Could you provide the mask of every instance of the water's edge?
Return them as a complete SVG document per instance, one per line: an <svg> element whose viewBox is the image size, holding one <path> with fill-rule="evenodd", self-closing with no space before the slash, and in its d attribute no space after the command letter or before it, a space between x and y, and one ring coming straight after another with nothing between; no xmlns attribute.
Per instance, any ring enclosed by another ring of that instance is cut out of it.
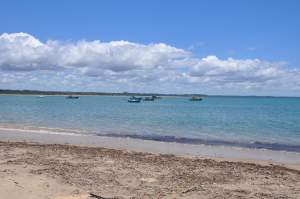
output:
<svg viewBox="0 0 300 199"><path fill-rule="evenodd" d="M232 141L216 140L212 140L186 137L166 136L154 134L148 134L144 135L140 134L124 134L110 133L98 134L100 133L83 132L78 130L70 129L51 128L43 127L29 127L25 128L7 127L0 126L0 130L7 131L27 132L31 132L49 134L57 134L75 136L97 136L101 137L124 138L130 138L139 140L143 140L156 141L170 143L188 144L197 145L219 146L234 147L246 148L253 149L266 149L275 151L300 152L300 145L292 145L277 143L257 142L259 141L253 142L240 142Z"/></svg>
<svg viewBox="0 0 300 199"><path fill-rule="evenodd" d="M141 152L146 152L164 154L171 154L189 156L195 156L211 158L221 158L243 160L257 160L278 163L300 165L300 153L298 152L285 151L253 148L247 148L235 146L214 145L198 144L190 144L174 142L164 142L157 140L131 138L129 137L124 137L97 135L88 135L73 133L68 133L26 130L16 129L6 129L0 128L0 140L5 141L21 141L36 142L44 144L69 144L83 146L88 146L110 148L114 149L129 150Z"/></svg>
<svg viewBox="0 0 300 199"><path fill-rule="evenodd" d="M196 138L181 137L171 136L151 135L126 134L96 134L99 136L113 137L128 138L138 139L143 140L147 140L165 142L169 142L185 144L190 144L199 145L201 144L215 146L221 146L238 147L254 149L265 149L277 151L279 151L300 152L300 146L298 145L290 145L277 143L257 142L259 141L246 143L247 142L235 142L219 140L207 140Z"/></svg>

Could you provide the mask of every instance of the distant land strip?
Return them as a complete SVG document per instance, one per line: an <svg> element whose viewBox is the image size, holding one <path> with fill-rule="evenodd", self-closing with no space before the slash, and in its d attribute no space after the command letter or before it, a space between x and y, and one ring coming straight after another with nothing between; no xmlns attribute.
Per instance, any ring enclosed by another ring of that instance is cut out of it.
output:
<svg viewBox="0 0 300 199"><path fill-rule="evenodd" d="M275 97L282 98L280 97L289 98L299 98L300 100L300 97L294 96L275 96L245 95L211 95L195 93L185 94L176 94L168 93L170 94L162 93L144 93L124 92L86 92L66 91L51 91L31 90L18 90L4 89L0 89L0 95L52 95L77 95L82 96L86 95L93 96L168 96L173 97L171 96L178 97L189 97L193 96L206 97L271 97L269 98Z"/></svg>
<svg viewBox="0 0 300 199"><path fill-rule="evenodd" d="M133 96L131 95L140 96L206 96L208 95L200 94L169 94L151 93L139 93L123 92L119 93L107 92L82 92L62 91L50 91L30 90L14 90L4 89L0 89L0 95L85 95L104 96Z"/></svg>

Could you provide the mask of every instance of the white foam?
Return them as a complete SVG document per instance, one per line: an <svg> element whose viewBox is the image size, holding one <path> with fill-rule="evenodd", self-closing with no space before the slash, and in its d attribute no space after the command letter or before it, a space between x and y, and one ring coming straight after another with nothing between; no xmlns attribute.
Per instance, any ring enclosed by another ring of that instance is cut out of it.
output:
<svg viewBox="0 0 300 199"><path fill-rule="evenodd" d="M39 128L34 129L32 128L26 128L20 129L22 128L8 127L0 127L0 130L5 131L22 132L26 132L42 134L46 134L61 135L79 136L87 136L78 132L78 133L69 132L65 129L59 129L49 128L45 129L46 128L42 127L44 129Z"/></svg>

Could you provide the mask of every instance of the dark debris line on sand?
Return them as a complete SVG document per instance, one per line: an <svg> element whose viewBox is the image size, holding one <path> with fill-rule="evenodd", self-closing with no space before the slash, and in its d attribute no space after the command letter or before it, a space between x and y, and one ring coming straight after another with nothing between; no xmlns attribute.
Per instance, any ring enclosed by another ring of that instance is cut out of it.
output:
<svg viewBox="0 0 300 199"><path fill-rule="evenodd" d="M114 199L112 198L102 197L92 193L90 193L90 197L92 198L101 199Z"/></svg>

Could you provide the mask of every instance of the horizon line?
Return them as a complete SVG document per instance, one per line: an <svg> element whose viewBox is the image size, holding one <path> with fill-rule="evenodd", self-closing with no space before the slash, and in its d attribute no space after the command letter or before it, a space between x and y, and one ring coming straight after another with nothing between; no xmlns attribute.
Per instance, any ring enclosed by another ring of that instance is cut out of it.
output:
<svg viewBox="0 0 300 199"><path fill-rule="evenodd" d="M300 96L286 96L266 95L244 95L222 94L215 94L193 93L187 93L181 94L177 93L173 93L141 92L126 92L128 91L120 92L112 92L104 91L106 92L92 91L67 91L43 90L21 89L0 89L0 95L68 95L72 94L77 95L96 95L94 96L101 95L121 95L125 96L132 95L150 95L171 96L193 96L193 95L197 96L218 97L264 97L285 98L300 98Z"/></svg>

